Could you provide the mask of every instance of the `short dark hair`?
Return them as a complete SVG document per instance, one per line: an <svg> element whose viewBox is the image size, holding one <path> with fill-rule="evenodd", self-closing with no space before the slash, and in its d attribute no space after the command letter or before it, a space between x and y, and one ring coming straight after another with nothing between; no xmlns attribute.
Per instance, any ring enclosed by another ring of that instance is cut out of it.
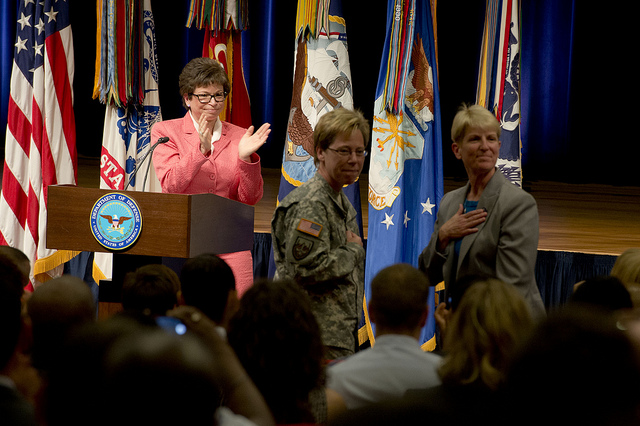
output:
<svg viewBox="0 0 640 426"><path fill-rule="evenodd" d="M421 316L427 306L430 288L426 275L408 263L398 263L387 267L378 272L371 282L371 298L369 302L370 311L375 311L376 323L395 329L403 329L412 328L418 324Z"/></svg>
<svg viewBox="0 0 640 426"><path fill-rule="evenodd" d="M299 417L305 413L310 416L309 393L313 389L324 384L323 349L319 326L313 313L309 297L294 281L288 280L271 281L259 278L242 296L239 309L231 321L228 334L228 340L249 375L263 395L278 424L301 422Z"/></svg>
<svg viewBox="0 0 640 426"><path fill-rule="evenodd" d="M183 69L179 77L179 88L181 98L184 104L184 95L188 96L192 93L199 87L205 87L214 84L220 84L226 94L230 93L231 87L228 77L222 65L216 60L206 57L199 57L191 60Z"/></svg>
<svg viewBox="0 0 640 426"><path fill-rule="evenodd" d="M186 304L197 308L215 322L221 322L225 310L229 293L236 289L233 272L227 263L215 254L205 253L189 259L185 263L180 274L180 278L183 298Z"/></svg>
<svg viewBox="0 0 640 426"><path fill-rule="evenodd" d="M630 293L622 282L618 278L611 276L597 276L588 279L581 283L575 290L569 299L569 303L578 303L591 305L606 309L610 311L615 311L619 309L631 309L633 305Z"/></svg>
<svg viewBox="0 0 640 426"><path fill-rule="evenodd" d="M624 425L638 424L638 405L640 401L640 369L637 350L627 331L622 330L620 318L609 311L580 304L568 304L551 312L536 327L516 353L508 371L506 395L509 399L502 405L519 419L518 424L535 425L544 423L551 412L559 424L563 423L601 425L607 424ZM545 394L545 410L529 410L531 398L536 398ZM527 418L520 417L523 410L528 410Z"/></svg>
<svg viewBox="0 0 640 426"><path fill-rule="evenodd" d="M104 405L111 407L105 414L106 424L124 422L128 424L170 424L209 425L214 424L215 412L222 399L218 370L213 354L196 335L187 334L179 336L158 329L129 334L115 341L107 351L104 358Z"/></svg>
<svg viewBox="0 0 640 426"><path fill-rule="evenodd" d="M180 291L180 282L178 276L173 270L166 266L161 264L150 264L138 268L135 272L131 272L126 275L123 283L122 294L122 304L124 309L134 311L147 313L151 315L165 315L167 311L175 307L178 301L178 294Z"/></svg>
<svg viewBox="0 0 640 426"><path fill-rule="evenodd" d="M65 356L61 353L62 343L70 331L81 325L96 320L96 309L94 297L87 283L78 277L66 274L41 284L36 289L27 301L27 311L31 321L33 341L32 358L33 365L39 369L48 371L60 356Z"/></svg>
<svg viewBox="0 0 640 426"><path fill-rule="evenodd" d="M21 283L22 288L29 284L30 260L26 254L22 251L16 248L9 246L0 246L0 256L4 256L14 263L18 270L23 276Z"/></svg>
<svg viewBox="0 0 640 426"><path fill-rule="evenodd" d="M368 144L370 129L369 122L365 119L363 114L358 110L351 110L343 107L339 107L321 116L317 123L313 133L314 149L313 155L317 163L316 153L318 148L326 150L339 135L348 135L357 130L362 134L365 146Z"/></svg>

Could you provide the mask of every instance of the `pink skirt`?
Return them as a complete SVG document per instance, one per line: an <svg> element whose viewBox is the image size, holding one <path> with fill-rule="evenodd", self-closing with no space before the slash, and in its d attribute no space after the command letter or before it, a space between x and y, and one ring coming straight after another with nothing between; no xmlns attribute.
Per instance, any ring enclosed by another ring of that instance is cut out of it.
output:
<svg viewBox="0 0 640 426"><path fill-rule="evenodd" d="M231 253L221 254L217 255L226 262L230 267L234 275L235 279L237 293L239 298L252 286L254 281L253 272L253 262L251 252L252 251L249 250L245 251Z"/></svg>

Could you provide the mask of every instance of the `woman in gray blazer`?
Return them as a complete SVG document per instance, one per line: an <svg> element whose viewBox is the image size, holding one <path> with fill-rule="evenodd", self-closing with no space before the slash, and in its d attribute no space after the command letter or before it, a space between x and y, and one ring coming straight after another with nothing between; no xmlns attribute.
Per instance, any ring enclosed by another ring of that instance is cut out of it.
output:
<svg viewBox="0 0 640 426"><path fill-rule="evenodd" d="M545 310L534 276L538 242L538 214L536 202L532 196L508 181L496 167L500 146L500 124L491 112L479 105L463 105L454 118L452 128L452 149L455 156L463 162L469 181L465 186L445 194L440 203L436 221L429 245L423 250L419 260L420 267L427 275L433 287L444 280L446 290L460 277L470 274L492 276L513 285L522 293L536 317L544 316Z"/></svg>

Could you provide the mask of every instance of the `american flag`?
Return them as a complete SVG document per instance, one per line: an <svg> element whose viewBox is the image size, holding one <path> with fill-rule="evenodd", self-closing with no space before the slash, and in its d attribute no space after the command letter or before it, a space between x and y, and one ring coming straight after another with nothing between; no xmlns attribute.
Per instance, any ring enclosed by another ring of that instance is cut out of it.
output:
<svg viewBox="0 0 640 426"><path fill-rule="evenodd" d="M4 169L0 197L0 245L9 245L21 250L30 257L33 267L33 275L37 281L46 281L53 271L68 259L69 254L46 248L47 185L76 183L77 169L76 137L72 90L74 67L73 43L68 11L69 7L68 0L21 0L18 12L17 29L8 113Z"/></svg>

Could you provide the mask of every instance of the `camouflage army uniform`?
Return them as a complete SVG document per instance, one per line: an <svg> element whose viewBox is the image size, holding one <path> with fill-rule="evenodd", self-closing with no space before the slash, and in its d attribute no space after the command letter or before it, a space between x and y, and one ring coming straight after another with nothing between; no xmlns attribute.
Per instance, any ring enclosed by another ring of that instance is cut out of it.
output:
<svg viewBox="0 0 640 426"><path fill-rule="evenodd" d="M317 174L284 198L275 211L271 225L276 270L276 278L292 278L299 282L311 298L313 310L320 327L324 345L354 351L356 347L356 331L362 307L364 290L364 266L365 252L363 247L356 243L347 243L346 230L359 234L355 210L343 192L336 193L321 175Z"/></svg>

